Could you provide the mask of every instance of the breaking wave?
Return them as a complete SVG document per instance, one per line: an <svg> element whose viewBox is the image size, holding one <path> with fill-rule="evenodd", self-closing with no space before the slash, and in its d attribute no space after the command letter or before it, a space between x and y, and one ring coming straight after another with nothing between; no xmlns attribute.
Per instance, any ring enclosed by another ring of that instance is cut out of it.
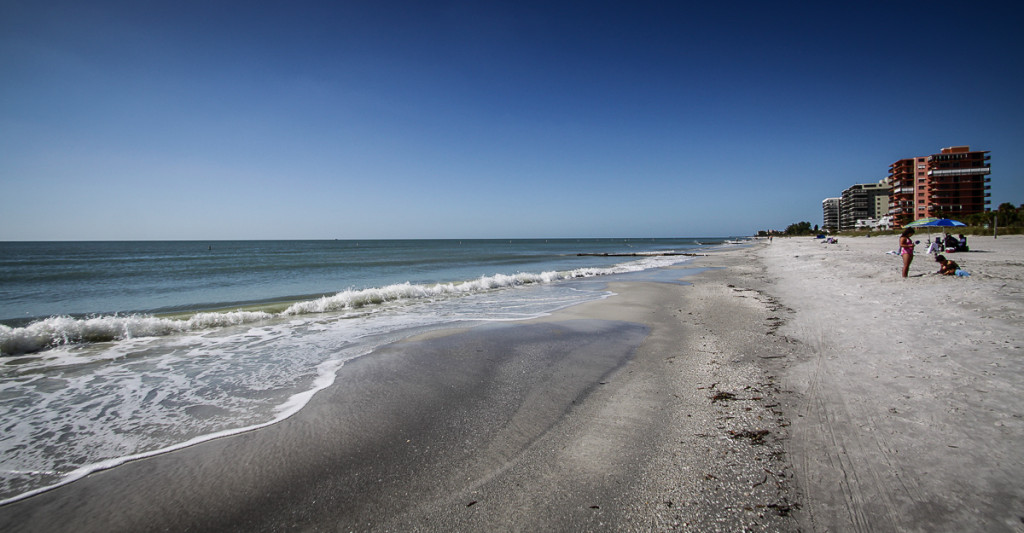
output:
<svg viewBox="0 0 1024 533"><path fill-rule="evenodd" d="M566 271L553 271L537 273L498 274L460 282L429 284L413 284L408 282L375 288L346 290L333 295L294 303L281 312L239 310L226 312L199 312L184 318L169 318L144 314L108 315L88 317L54 316L19 327L0 325L0 355L13 355L36 352L63 345L117 341L135 338L163 336L254 323L275 318L360 309L395 302L447 298L518 286L556 282L562 280L634 272L676 264L684 260L678 257L652 256L642 259L605 268L583 268Z"/></svg>

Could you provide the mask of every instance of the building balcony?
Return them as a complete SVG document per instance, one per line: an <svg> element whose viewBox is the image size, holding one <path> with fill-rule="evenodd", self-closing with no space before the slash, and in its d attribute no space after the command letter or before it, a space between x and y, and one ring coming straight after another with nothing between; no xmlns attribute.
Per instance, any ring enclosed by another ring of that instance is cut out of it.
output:
<svg viewBox="0 0 1024 533"><path fill-rule="evenodd" d="M988 167L978 167L974 168L944 169L929 170L928 175L932 177L961 176L986 175L991 173L991 169Z"/></svg>

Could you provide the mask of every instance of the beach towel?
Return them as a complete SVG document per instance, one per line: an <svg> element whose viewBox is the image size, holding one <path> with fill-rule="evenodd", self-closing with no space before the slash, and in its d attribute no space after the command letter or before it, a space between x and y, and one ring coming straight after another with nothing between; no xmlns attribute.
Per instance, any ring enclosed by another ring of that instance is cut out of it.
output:
<svg viewBox="0 0 1024 533"><path fill-rule="evenodd" d="M959 269L955 271L955 275L959 277L965 277L970 276L969 272L966 271L962 269Z"/></svg>

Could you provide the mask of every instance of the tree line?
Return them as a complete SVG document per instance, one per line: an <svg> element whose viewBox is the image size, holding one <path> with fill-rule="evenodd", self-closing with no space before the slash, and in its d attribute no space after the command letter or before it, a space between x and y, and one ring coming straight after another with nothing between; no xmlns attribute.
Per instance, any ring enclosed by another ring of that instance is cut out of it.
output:
<svg viewBox="0 0 1024 533"><path fill-rule="evenodd" d="M1019 228L1024 226L1024 203L1020 206L1016 206L1006 201L993 211L969 215L956 219L972 227L981 227L997 225L1002 228ZM953 215L947 216L943 213L939 213L936 217L943 218L956 218Z"/></svg>

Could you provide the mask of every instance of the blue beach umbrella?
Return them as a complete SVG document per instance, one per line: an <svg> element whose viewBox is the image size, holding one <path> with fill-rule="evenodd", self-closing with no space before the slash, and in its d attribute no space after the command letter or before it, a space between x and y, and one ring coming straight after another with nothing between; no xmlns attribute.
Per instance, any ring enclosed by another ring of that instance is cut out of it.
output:
<svg viewBox="0 0 1024 533"><path fill-rule="evenodd" d="M917 220L906 225L905 227L959 227L967 225L955 220L943 218L935 218L931 217Z"/></svg>
<svg viewBox="0 0 1024 533"><path fill-rule="evenodd" d="M917 220L908 224L903 227L915 227L913 228L922 227L929 228L928 236L928 240L931 240L930 228L935 227L956 227L965 226L966 224L955 220L943 218L936 218L933 217L929 218L925 218Z"/></svg>

